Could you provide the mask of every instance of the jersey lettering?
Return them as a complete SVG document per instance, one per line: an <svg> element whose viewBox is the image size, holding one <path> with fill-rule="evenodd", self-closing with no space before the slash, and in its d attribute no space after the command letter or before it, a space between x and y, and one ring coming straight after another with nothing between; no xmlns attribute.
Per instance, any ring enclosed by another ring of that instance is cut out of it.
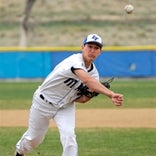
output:
<svg viewBox="0 0 156 156"><path fill-rule="evenodd" d="M80 91L84 88L84 84L82 83L74 90L78 91L77 94L77 96L82 96L82 92Z"/></svg>
<svg viewBox="0 0 156 156"><path fill-rule="evenodd" d="M83 83L81 83L75 90L79 91L84 87Z"/></svg>
<svg viewBox="0 0 156 156"><path fill-rule="evenodd" d="M71 88L75 85L77 84L75 83L79 82L77 80L72 78L68 78L68 79L64 81L65 84Z"/></svg>

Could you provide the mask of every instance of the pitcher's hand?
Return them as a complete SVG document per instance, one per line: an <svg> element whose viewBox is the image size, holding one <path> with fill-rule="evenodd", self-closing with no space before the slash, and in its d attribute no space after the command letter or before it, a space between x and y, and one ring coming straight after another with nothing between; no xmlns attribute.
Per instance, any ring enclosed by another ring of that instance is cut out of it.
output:
<svg viewBox="0 0 156 156"><path fill-rule="evenodd" d="M121 94L116 93L112 93L112 96L110 97L112 101L115 106L121 106L123 101L123 95Z"/></svg>

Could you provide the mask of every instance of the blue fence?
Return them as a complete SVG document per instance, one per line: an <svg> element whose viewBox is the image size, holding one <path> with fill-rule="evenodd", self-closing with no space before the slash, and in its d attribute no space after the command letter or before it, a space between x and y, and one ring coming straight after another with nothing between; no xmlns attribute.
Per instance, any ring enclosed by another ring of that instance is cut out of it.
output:
<svg viewBox="0 0 156 156"><path fill-rule="evenodd" d="M73 50L52 50L48 49L40 50L41 49L35 50L19 50L14 49L10 50L0 49L0 79L28 78L45 78L48 74L55 66L58 63L65 58L74 53L80 52L78 50L74 50L74 52L70 52ZM108 48L104 49L104 51L95 61L98 70L101 77L113 77L111 76L118 77L151 77L156 76L156 47L152 48L134 48L136 47L130 48L125 48L119 47L121 48Z"/></svg>

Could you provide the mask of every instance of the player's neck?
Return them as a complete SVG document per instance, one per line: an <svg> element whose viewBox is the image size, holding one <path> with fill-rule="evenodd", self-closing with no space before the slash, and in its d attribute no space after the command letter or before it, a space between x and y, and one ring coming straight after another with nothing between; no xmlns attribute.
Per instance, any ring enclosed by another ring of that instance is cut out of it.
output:
<svg viewBox="0 0 156 156"><path fill-rule="evenodd" d="M88 68L92 65L91 64L90 62L85 62L85 67Z"/></svg>
<svg viewBox="0 0 156 156"><path fill-rule="evenodd" d="M88 59L86 58L88 57L82 56L84 61L85 67L88 68L91 66L92 63L93 62Z"/></svg>

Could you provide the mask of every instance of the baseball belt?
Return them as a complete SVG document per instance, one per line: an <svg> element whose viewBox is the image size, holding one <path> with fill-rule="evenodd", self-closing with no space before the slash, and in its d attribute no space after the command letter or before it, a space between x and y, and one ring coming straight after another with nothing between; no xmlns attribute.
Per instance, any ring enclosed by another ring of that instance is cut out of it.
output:
<svg viewBox="0 0 156 156"><path fill-rule="evenodd" d="M52 102L50 102L41 94L40 93L40 98L47 103L52 105Z"/></svg>

